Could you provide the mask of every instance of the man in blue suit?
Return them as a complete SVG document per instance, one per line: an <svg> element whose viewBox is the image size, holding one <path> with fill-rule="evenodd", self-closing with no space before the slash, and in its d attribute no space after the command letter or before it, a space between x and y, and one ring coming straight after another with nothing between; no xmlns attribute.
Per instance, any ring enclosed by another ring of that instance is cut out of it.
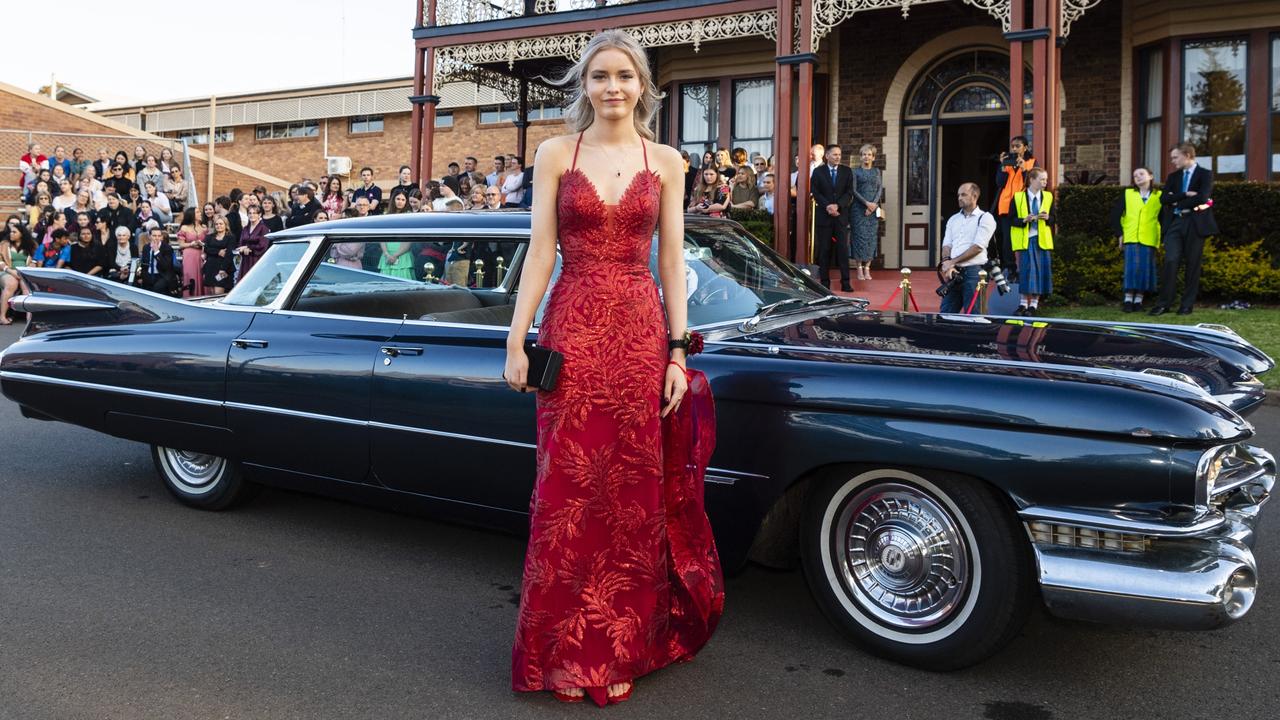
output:
<svg viewBox="0 0 1280 720"><path fill-rule="evenodd" d="M1149 314L1155 316L1164 314L1172 306L1179 267L1185 259L1186 266L1182 298L1177 314L1184 315L1191 313L1198 291L1203 250L1205 238L1218 232L1212 208L1213 176L1211 171L1197 164L1194 145L1184 142L1170 149L1170 159L1176 169L1165 180L1162 195L1162 240L1165 250L1159 299Z"/></svg>

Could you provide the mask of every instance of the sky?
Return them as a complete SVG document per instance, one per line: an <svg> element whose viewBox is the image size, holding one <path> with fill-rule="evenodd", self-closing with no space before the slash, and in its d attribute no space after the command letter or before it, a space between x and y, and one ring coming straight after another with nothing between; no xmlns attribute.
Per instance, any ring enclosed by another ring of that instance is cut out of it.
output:
<svg viewBox="0 0 1280 720"><path fill-rule="evenodd" d="M223 0L195 2L191 0L46 0L31 2L0 0L0 21L10 42L0 57L0 80L33 92L50 83L50 78L111 104L148 103L177 99L414 75L412 29L417 0ZM35 32L48 52L23 51Z"/></svg>

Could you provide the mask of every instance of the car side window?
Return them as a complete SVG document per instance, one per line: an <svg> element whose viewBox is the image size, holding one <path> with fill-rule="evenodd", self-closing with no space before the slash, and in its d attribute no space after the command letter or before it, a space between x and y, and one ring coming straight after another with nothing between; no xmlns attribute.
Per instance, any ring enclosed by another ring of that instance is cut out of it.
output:
<svg viewBox="0 0 1280 720"><path fill-rule="evenodd" d="M263 256L220 302L229 305L256 307L263 307L275 301L289 279L296 271L299 264L309 247L308 242L281 242L271 246Z"/></svg>
<svg viewBox="0 0 1280 720"><path fill-rule="evenodd" d="M320 249L321 259L304 281L291 310L354 317L420 320L492 325L509 325L511 311L505 294L487 289L496 286L498 263L495 256L486 260L485 249L469 238L457 238L453 242L408 240L391 237L329 237Z"/></svg>

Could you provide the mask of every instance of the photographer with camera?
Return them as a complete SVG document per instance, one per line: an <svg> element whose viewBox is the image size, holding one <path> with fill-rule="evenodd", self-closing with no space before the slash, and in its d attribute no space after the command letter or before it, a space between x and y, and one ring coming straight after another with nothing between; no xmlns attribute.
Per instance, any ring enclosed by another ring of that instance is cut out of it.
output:
<svg viewBox="0 0 1280 720"><path fill-rule="evenodd" d="M938 269L939 278L943 284L937 291L942 296L940 313L965 313L977 290L980 269L987 263L987 247L997 228L996 219L989 213L978 208L980 189L976 183L968 182L960 185L957 198L961 210L948 219L942 243L941 256L942 260Z"/></svg>
<svg viewBox="0 0 1280 720"><path fill-rule="evenodd" d="M1016 136L1011 139L1008 151L999 153L1000 166L996 177L997 199L995 206L995 213L998 217L999 241L993 255L1008 272L1009 281L1016 281L1018 276L1014 253L1011 246L1012 208L1014 197L1026 188L1026 174L1037 165L1028 144L1027 138L1023 136Z"/></svg>

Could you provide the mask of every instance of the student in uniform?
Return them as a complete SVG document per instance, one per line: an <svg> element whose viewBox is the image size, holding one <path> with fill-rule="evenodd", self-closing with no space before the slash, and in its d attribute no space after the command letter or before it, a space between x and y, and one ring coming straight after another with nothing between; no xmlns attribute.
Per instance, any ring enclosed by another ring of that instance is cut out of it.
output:
<svg viewBox="0 0 1280 720"><path fill-rule="evenodd" d="M1052 193L1045 189L1048 177L1046 169L1035 167L1026 173L1026 189L1013 196L1013 212L1010 217L1010 240L1018 263L1021 304L1014 314L1020 316L1035 316L1038 311L1038 303L1041 297L1052 293L1052 272L1051 253L1053 249L1053 228L1055 221Z"/></svg>
<svg viewBox="0 0 1280 720"><path fill-rule="evenodd" d="M1153 185L1154 177L1148 168L1140 167L1132 171L1133 187L1126 188L1122 197L1117 201L1113 210L1112 225L1124 258L1123 286L1124 298L1122 308L1124 312L1141 311L1144 295L1157 289L1157 274L1154 251L1160 246L1161 236L1160 214L1162 205L1160 193Z"/></svg>

